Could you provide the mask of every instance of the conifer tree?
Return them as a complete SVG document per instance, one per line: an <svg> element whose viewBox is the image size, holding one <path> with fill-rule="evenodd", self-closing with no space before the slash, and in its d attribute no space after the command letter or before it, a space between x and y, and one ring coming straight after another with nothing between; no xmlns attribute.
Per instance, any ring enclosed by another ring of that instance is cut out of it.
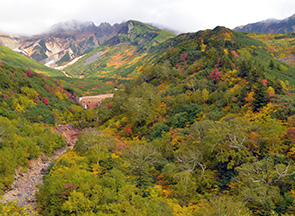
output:
<svg viewBox="0 0 295 216"><path fill-rule="evenodd" d="M274 69L275 66L273 60L270 60L270 61L269 65L270 69Z"/></svg>
<svg viewBox="0 0 295 216"><path fill-rule="evenodd" d="M267 86L266 86L260 81L256 83L256 88L254 88L254 93L255 93L254 97L253 108L254 111L258 111L268 103L269 99L269 95L267 91Z"/></svg>

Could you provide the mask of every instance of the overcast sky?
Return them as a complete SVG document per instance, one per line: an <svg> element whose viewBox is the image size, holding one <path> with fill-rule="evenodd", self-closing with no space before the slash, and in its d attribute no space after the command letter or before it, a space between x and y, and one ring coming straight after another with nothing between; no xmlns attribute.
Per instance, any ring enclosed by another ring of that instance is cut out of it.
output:
<svg viewBox="0 0 295 216"><path fill-rule="evenodd" d="M206 29L211 29L218 25L225 26L229 28L233 28L237 26L260 21L270 18L283 19L292 15L295 13L295 0L192 0L0 0L0 30L10 33L21 33L30 35L40 33L45 31L52 25L62 21L72 20L91 21L98 25L102 22L108 22L112 24L132 19L143 22L159 24L169 28L183 32L194 32Z"/></svg>

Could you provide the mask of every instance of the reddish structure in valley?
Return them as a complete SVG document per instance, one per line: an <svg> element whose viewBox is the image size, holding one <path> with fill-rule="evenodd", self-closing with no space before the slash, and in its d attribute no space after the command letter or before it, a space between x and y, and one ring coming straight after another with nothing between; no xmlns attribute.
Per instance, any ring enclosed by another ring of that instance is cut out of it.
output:
<svg viewBox="0 0 295 216"><path fill-rule="evenodd" d="M113 94L102 94L104 95L88 96L80 97L78 101L79 103L83 105L85 109L94 109L98 106L100 106L103 101L107 98L112 98L113 96Z"/></svg>

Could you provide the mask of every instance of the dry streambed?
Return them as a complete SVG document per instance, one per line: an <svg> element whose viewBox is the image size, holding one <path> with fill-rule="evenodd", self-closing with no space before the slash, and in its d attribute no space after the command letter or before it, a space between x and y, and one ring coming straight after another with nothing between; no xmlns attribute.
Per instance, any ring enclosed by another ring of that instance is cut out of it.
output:
<svg viewBox="0 0 295 216"><path fill-rule="evenodd" d="M33 215L37 208L37 201L35 195L38 191L38 185L43 185L43 178L52 161L57 159L66 152L68 148L73 148L74 145L77 139L77 134L78 136L81 132L77 129L69 125L61 125L53 129L65 137L67 141L68 145L60 149L59 149L50 156L42 156L35 160L29 161L30 166L25 173L18 172L15 176L15 180L12 185L12 189L6 193L5 193L3 197L5 202L9 202L13 201L17 202L20 207L26 206Z"/></svg>

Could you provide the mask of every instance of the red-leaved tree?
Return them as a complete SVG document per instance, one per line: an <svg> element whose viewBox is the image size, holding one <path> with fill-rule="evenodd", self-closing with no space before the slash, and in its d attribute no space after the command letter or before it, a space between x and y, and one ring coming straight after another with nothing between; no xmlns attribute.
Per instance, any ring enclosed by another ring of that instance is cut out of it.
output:
<svg viewBox="0 0 295 216"><path fill-rule="evenodd" d="M110 103L105 105L107 106L108 110L109 109L113 107L114 106Z"/></svg>
<svg viewBox="0 0 295 216"><path fill-rule="evenodd" d="M221 72L216 69L214 69L214 70L210 72L210 78L214 81L218 80L219 78L220 80L221 74L223 72Z"/></svg>
<svg viewBox="0 0 295 216"><path fill-rule="evenodd" d="M28 68L25 72L27 76L27 77L31 78L33 74L33 72L29 69Z"/></svg>
<svg viewBox="0 0 295 216"><path fill-rule="evenodd" d="M43 101L45 105L48 105L48 99L45 97L43 97Z"/></svg>
<svg viewBox="0 0 295 216"><path fill-rule="evenodd" d="M186 61L188 56L187 52L186 54L185 52L181 57L182 62L183 61Z"/></svg>

